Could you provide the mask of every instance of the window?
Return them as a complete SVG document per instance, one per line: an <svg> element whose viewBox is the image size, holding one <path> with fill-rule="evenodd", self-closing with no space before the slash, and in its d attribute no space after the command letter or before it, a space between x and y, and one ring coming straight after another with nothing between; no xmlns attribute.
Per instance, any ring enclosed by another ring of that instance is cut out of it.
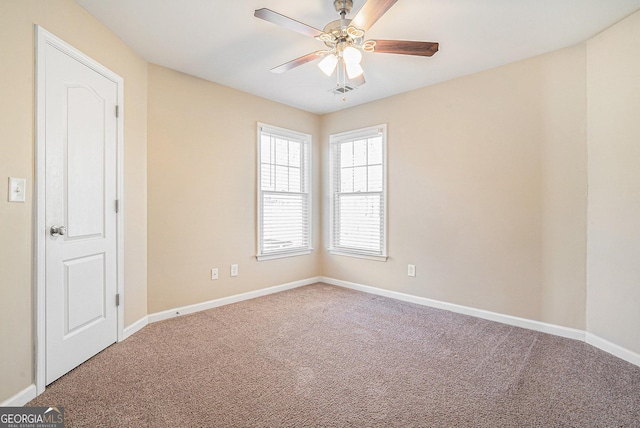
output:
<svg viewBox="0 0 640 428"><path fill-rule="evenodd" d="M310 155L311 135L304 134L263 124L258 124L258 244L257 259L261 260L307 254L311 252L311 234Z"/></svg>
<svg viewBox="0 0 640 428"><path fill-rule="evenodd" d="M330 249L331 253L386 260L387 255L386 250L386 124L333 135L330 138L331 196L331 244Z"/></svg>

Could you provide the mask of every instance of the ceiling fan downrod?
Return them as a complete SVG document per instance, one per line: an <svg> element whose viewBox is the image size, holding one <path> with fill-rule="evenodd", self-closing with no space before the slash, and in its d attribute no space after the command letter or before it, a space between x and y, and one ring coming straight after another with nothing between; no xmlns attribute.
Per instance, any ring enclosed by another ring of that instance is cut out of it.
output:
<svg viewBox="0 0 640 428"><path fill-rule="evenodd" d="M350 13L351 10L353 6L353 1L351 0L334 0L334 6L337 12L341 15L342 19L345 19L345 16Z"/></svg>

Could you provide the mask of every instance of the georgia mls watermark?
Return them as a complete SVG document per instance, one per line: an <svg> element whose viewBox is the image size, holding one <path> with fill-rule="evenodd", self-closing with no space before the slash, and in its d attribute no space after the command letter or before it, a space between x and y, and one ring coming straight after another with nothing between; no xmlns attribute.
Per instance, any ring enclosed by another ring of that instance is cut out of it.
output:
<svg viewBox="0 0 640 428"><path fill-rule="evenodd" d="M64 428L64 408L60 406L55 407L0 407L0 428Z"/></svg>

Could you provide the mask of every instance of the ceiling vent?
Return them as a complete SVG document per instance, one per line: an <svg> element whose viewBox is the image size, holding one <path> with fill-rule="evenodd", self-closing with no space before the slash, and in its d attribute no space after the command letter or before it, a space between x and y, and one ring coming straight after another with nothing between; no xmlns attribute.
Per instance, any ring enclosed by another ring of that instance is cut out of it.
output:
<svg viewBox="0 0 640 428"><path fill-rule="evenodd" d="M347 85L343 85L345 86L339 86L334 89L330 90L331 93L336 94L343 94L354 90L358 88Z"/></svg>

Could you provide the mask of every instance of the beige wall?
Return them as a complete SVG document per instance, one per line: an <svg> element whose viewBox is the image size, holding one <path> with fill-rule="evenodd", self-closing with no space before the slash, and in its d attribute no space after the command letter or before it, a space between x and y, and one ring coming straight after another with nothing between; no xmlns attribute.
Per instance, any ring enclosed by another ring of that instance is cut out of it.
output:
<svg viewBox="0 0 640 428"><path fill-rule="evenodd" d="M588 212L587 328L589 332L640 354L640 101L640 11L587 42L589 195Z"/></svg>
<svg viewBox="0 0 640 428"><path fill-rule="evenodd" d="M148 211L149 215L149 265L148 306L151 313L320 275L318 254L319 240L319 118L315 115L158 66L149 65L148 147L149 177ZM260 262L256 261L256 169L257 121L311 134L313 138L313 187L315 195L313 202L313 244L316 249L311 255ZM239 264L239 276L231 278L229 272L231 263ZM209 271L216 266L219 270L219 279L212 282Z"/></svg>
<svg viewBox="0 0 640 428"><path fill-rule="evenodd" d="M586 115L586 77L585 66L586 56L585 43L543 56L539 70L540 112L541 200L541 310L540 321L580 329L585 329L586 279L586 248L587 242L586 225L587 187Z"/></svg>
<svg viewBox="0 0 640 428"><path fill-rule="evenodd" d="M388 239L389 261L381 262L323 254L323 274L330 277L516 316L584 329L585 275L586 145L585 138L585 47L581 45L575 47L324 116L322 124L325 144L330 133L388 122ZM327 204L328 165L326 155L323 159L325 199ZM323 212L324 248L328 245L328 214ZM408 263L416 264L417 276L409 279L406 272Z"/></svg>
<svg viewBox="0 0 640 428"><path fill-rule="evenodd" d="M2 0L0 6L0 272L0 402L12 396L33 383L33 344L32 227L34 158L34 24L38 24L85 53L123 77L125 81L125 149L124 153L125 181L125 296L127 301L125 319L127 325L146 314L146 152L147 64L120 40L72 0L28 0L12 1ZM8 176L27 177L27 204L7 203L7 180Z"/></svg>
<svg viewBox="0 0 640 428"><path fill-rule="evenodd" d="M640 12L584 44L470 76L320 117L157 66L149 65L72 0L17 0L0 2L0 303L0 403L33 383L32 203L7 203L7 176L27 177L29 196L33 195L34 46L33 25L37 23L124 77L125 83L125 322L126 326L151 313L320 275L585 330L639 353L640 251L640 145L640 123L636 118L640 107ZM327 144L328 134L381 123L388 123L389 179L389 261L378 262L328 255ZM308 256L260 262L255 261L256 122L262 122L313 134L314 146L314 253ZM407 263L417 264L417 278L406 277ZM229 264L239 263L240 276L229 277ZM209 280L212 266L220 269L219 281Z"/></svg>

